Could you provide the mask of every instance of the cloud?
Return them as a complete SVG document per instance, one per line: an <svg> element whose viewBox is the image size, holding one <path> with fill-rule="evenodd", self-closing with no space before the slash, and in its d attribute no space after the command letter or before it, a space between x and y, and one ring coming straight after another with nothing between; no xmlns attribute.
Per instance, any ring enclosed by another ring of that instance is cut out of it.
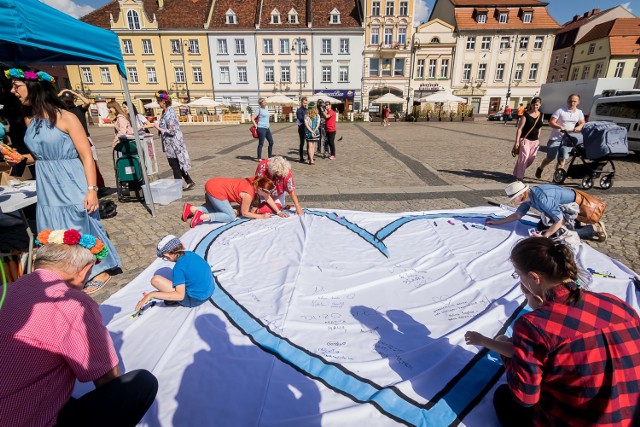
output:
<svg viewBox="0 0 640 427"><path fill-rule="evenodd" d="M625 2L627 3L622 3L621 6L626 9L630 12L632 12L631 3L632 2Z"/></svg>
<svg viewBox="0 0 640 427"><path fill-rule="evenodd" d="M93 6L85 5L80 5L71 0L41 0L42 2L63 12L73 17L78 18L87 14L94 10Z"/></svg>
<svg viewBox="0 0 640 427"><path fill-rule="evenodd" d="M414 13L414 26L418 26L422 23L427 21L430 13L429 8L426 3L426 0L415 0Z"/></svg>

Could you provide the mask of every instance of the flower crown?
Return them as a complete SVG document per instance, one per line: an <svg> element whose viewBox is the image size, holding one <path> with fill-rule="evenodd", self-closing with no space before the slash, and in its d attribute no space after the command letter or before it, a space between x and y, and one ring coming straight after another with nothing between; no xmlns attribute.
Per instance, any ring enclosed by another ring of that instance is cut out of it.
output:
<svg viewBox="0 0 640 427"><path fill-rule="evenodd" d="M155 94L156 98L163 99L172 99L173 97L172 95L166 94L157 93Z"/></svg>
<svg viewBox="0 0 640 427"><path fill-rule="evenodd" d="M92 254L96 256L97 261L104 259L108 254L108 248L101 240L90 234L85 234L81 235L77 230L73 229L67 230L45 230L39 233L38 234L35 243L41 246L52 243L56 244L79 245L89 250Z"/></svg>
<svg viewBox="0 0 640 427"><path fill-rule="evenodd" d="M55 78L45 72L41 71L37 72L31 71L24 71L21 69L16 68L12 68L4 71L5 76L8 80L13 78L18 79L38 81L46 81L51 83L55 83Z"/></svg>

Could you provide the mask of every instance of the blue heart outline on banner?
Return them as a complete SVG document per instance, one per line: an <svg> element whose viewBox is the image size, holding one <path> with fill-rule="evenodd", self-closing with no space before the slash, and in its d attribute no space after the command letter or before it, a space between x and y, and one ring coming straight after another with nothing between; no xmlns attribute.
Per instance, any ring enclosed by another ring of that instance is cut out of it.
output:
<svg viewBox="0 0 640 427"><path fill-rule="evenodd" d="M497 354L482 348L453 379L426 404L422 404L407 396L394 386L383 387L348 370L338 363L330 362L281 336L253 315L227 292L214 274L216 286L210 302L224 313L228 320L257 346L295 369L304 375L319 381L329 388L359 403L370 403L383 414L396 421L411 426L447 425L456 427L503 375L504 369ZM334 213L313 211L305 209L306 213L327 218L343 226L362 238L388 258L388 250L383 241L404 225L414 220L441 218L486 218L488 215L472 214L453 215L444 213L417 215L402 217L386 225L374 234ZM193 250L206 260L212 243L225 232L250 220L242 218L220 226L201 239ZM503 335L516 319L524 313L525 301L512 314L498 333ZM469 396L468 390L477 391L473 396Z"/></svg>

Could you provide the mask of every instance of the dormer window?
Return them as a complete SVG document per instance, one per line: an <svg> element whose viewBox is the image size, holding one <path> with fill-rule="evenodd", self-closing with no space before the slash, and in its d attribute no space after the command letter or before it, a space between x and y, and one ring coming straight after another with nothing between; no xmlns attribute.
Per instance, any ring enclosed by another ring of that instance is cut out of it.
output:
<svg viewBox="0 0 640 427"><path fill-rule="evenodd" d="M499 18L498 16L499 23L503 24L508 22L508 12L501 12L503 11L499 12Z"/></svg>
<svg viewBox="0 0 640 427"><path fill-rule="evenodd" d="M431 43L440 43L440 41L438 37L433 37L430 42Z"/></svg>
<svg viewBox="0 0 640 427"><path fill-rule="evenodd" d="M487 13L485 12L478 12L476 18L477 23L482 24L486 23L487 19Z"/></svg>
<svg viewBox="0 0 640 427"><path fill-rule="evenodd" d="M226 21L225 19L226 24L236 24L238 23L236 14L235 13L232 9L230 9L225 13Z"/></svg>
<svg viewBox="0 0 640 427"><path fill-rule="evenodd" d="M533 13L529 11L530 12L524 12L522 17L523 23L531 23L532 21L532 17Z"/></svg>
<svg viewBox="0 0 640 427"><path fill-rule="evenodd" d="M341 23L340 18L340 13L337 8L335 8L331 11L330 16L330 23L333 24L339 24Z"/></svg>
<svg viewBox="0 0 640 427"><path fill-rule="evenodd" d="M288 23L291 24L297 24L298 22L298 15L295 9L292 8L289 12L288 15Z"/></svg>
<svg viewBox="0 0 640 427"><path fill-rule="evenodd" d="M271 24L281 24L280 14L278 10L276 9L274 9L271 13Z"/></svg>
<svg viewBox="0 0 640 427"><path fill-rule="evenodd" d="M141 28L139 18L139 16L137 12L132 10L127 11L127 18L128 28L132 30L140 30Z"/></svg>

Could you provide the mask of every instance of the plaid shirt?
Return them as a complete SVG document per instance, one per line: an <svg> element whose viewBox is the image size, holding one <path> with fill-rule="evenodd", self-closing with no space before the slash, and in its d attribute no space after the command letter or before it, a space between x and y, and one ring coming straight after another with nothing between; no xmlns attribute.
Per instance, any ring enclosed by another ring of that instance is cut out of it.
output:
<svg viewBox="0 0 640 427"><path fill-rule="evenodd" d="M575 308L564 303L570 291L567 286L557 286L554 290L554 302L547 302L540 308L523 316L515 322L513 335L514 357L505 361L508 384L516 400L525 406L535 405L535 415L534 424L538 426L630 426L633 414L640 397L640 318L633 308L614 296L583 291L583 299Z"/></svg>

